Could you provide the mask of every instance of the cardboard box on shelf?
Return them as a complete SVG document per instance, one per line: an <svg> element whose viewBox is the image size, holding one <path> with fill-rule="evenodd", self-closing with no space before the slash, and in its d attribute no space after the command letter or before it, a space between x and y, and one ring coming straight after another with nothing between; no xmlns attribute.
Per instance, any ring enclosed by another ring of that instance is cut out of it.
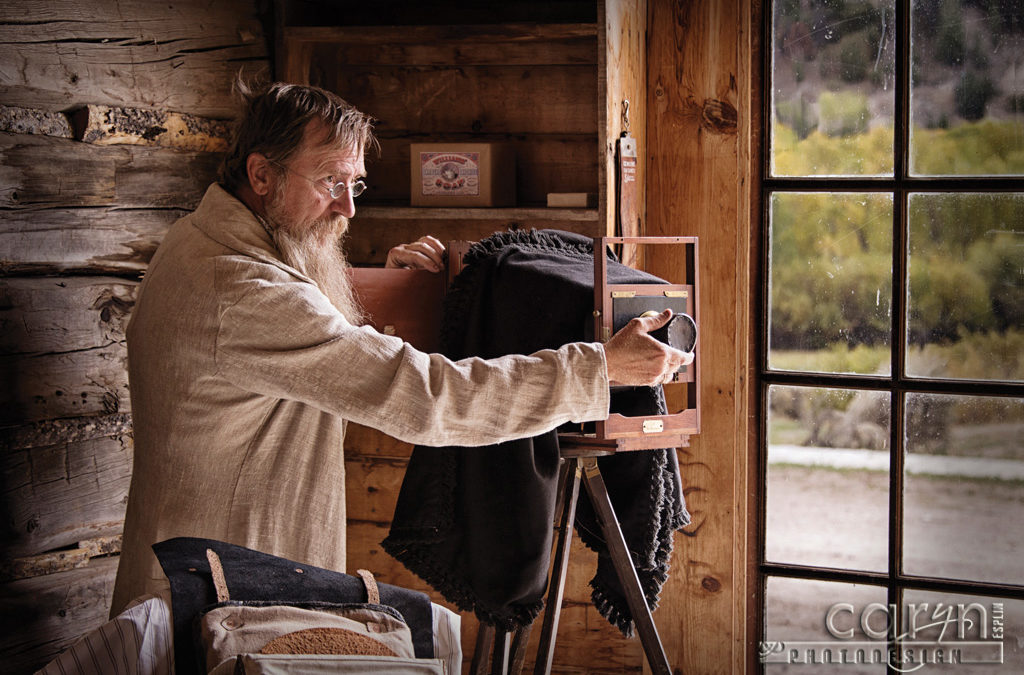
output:
<svg viewBox="0 0 1024 675"><path fill-rule="evenodd" d="M516 202L516 167L514 147L498 143L412 143L411 148L411 206L476 207L514 206Z"/></svg>

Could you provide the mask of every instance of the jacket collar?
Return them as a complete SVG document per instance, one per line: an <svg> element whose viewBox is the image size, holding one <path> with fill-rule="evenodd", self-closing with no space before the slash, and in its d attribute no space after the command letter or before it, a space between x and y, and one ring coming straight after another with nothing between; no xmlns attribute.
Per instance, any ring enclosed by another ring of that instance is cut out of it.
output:
<svg viewBox="0 0 1024 675"><path fill-rule="evenodd" d="M192 220L196 227L211 239L224 246L241 254L275 266L301 279L314 283L308 276L281 260L280 254L262 220L243 203L219 184L214 183L209 186L200 203L194 212Z"/></svg>

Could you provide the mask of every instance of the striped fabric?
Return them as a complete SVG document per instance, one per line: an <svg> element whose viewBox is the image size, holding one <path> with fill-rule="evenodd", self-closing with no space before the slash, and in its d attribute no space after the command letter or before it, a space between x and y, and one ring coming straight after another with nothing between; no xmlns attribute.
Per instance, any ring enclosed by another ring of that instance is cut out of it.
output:
<svg viewBox="0 0 1024 675"><path fill-rule="evenodd" d="M39 672L44 675L170 675L173 671L173 651L170 612L165 602L157 596L143 596L139 601L114 618L86 635Z"/></svg>
<svg viewBox="0 0 1024 675"><path fill-rule="evenodd" d="M434 644L434 656L444 661L447 673L454 675L460 675L462 671L461 626L461 616L442 606L431 602L432 611Z"/></svg>

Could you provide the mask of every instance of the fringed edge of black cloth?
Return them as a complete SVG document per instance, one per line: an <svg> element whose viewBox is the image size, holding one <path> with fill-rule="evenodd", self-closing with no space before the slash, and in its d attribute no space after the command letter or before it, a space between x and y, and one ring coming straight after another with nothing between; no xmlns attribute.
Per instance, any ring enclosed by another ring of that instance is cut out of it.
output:
<svg viewBox="0 0 1024 675"><path fill-rule="evenodd" d="M539 436L481 448L417 446L412 453L384 549L463 611L473 611L481 621L507 631L532 623L543 609L549 567L559 466L557 429ZM512 353L527 354L591 337L589 329L593 304L593 246L591 238L557 230L503 231L474 244L463 258L464 268L454 281L445 300L441 339L442 353L455 360L473 356L492 358ZM598 460L649 606L654 609L669 571L674 531L688 524L675 449L623 453ZM597 571L591 583L593 604L607 620L628 637L633 633L632 617L588 498L578 501L576 528L583 542L598 553ZM661 387L613 390L611 410L632 416L665 412ZM611 283L666 283L660 279L620 264L610 255L607 275Z"/></svg>

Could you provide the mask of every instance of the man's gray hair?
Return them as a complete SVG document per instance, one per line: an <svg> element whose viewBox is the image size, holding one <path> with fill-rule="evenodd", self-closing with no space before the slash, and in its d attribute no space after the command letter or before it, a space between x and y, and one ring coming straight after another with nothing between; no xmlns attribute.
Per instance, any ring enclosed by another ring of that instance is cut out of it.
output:
<svg viewBox="0 0 1024 675"><path fill-rule="evenodd" d="M232 193L248 182L246 164L248 155L259 152L274 162L284 162L300 147L307 124L312 121L319 121L328 132L326 143L355 148L362 152L379 146L372 129L374 120L333 93L318 87L277 82L253 87L239 78L235 81L235 90L241 100L241 112L235 124L230 146L220 165L219 180Z"/></svg>

